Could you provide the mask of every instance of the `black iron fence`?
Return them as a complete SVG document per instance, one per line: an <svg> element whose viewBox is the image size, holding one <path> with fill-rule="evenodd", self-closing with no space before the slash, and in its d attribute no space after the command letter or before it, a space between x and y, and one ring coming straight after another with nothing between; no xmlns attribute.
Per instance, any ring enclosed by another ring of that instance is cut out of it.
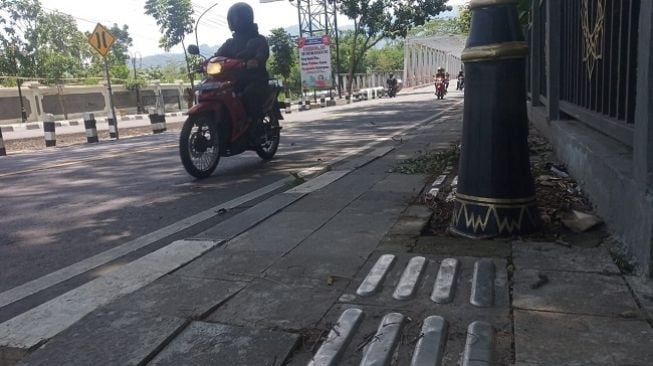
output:
<svg viewBox="0 0 653 366"><path fill-rule="evenodd" d="M559 24L559 30L546 32L551 12L547 12L548 0L536 0L536 16L532 18L532 22L540 22L535 28L532 24L530 29L541 29L530 36L532 43L541 50L535 54L542 59L538 73L539 79L537 94L541 102L547 104L547 83L551 70L559 71L558 85L550 85L559 97L559 110L632 146L636 91L637 55L640 0L556 0L560 17L554 24ZM560 64L544 68L549 37L559 34L559 60Z"/></svg>

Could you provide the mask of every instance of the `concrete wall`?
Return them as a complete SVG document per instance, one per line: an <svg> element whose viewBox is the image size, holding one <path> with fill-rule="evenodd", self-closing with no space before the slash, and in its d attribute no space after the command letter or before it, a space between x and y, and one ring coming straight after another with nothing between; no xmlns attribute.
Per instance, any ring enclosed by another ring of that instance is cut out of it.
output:
<svg viewBox="0 0 653 366"><path fill-rule="evenodd" d="M44 114L49 113L54 114L56 119L64 119L64 109L69 119L82 117L84 112L92 112L99 116L107 115L110 106L108 88L105 84L94 86L77 86L49 87L41 85L35 82L25 82L22 89L24 104L29 122L42 121ZM163 100L167 111L179 111L184 104L183 89L190 86L180 82L173 84L162 84L155 81L140 91L144 112L149 107L157 107L157 94ZM16 123L21 122L20 106L17 88L0 88L0 124ZM117 115L133 114L137 112L137 101L136 92L128 90L123 85L117 85L112 88Z"/></svg>

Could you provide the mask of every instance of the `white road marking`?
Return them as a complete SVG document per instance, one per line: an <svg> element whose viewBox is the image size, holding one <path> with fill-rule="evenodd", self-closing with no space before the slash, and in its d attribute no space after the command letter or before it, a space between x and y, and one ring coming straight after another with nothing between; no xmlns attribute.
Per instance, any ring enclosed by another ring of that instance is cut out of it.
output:
<svg viewBox="0 0 653 366"><path fill-rule="evenodd" d="M100 277L0 324L0 348L8 348L28 350L53 337L66 329L98 307L105 305L117 298L133 292L200 256L209 250L219 245L221 241L177 241L167 247L160 249L122 267L119 271Z"/></svg>
<svg viewBox="0 0 653 366"><path fill-rule="evenodd" d="M289 179L283 179L252 192L216 206L143 236L56 271L1 293L0 294L0 308L15 302L91 270L153 243L212 218L217 215L220 210L229 210L281 188L287 183Z"/></svg>

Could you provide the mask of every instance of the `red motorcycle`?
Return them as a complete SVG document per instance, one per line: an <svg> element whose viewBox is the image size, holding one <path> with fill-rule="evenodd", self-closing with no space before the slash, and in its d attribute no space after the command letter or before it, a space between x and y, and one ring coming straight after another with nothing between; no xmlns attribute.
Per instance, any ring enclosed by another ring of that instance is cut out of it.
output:
<svg viewBox="0 0 653 366"><path fill-rule="evenodd" d="M271 160L276 153L279 145L281 128L279 121L283 119L278 101L279 87L270 84L267 97L263 106L264 118L250 123L243 101L236 91L237 82L235 75L237 71L246 69L246 61L222 57L212 57L203 61L196 71L202 71L206 76L195 88L198 103L188 111L188 117L181 130L179 149L182 163L188 173L197 178L208 178L215 170L221 157L229 157L248 151L254 151L264 160ZM190 54L199 55L199 48L191 44L188 50Z"/></svg>
<svg viewBox="0 0 653 366"><path fill-rule="evenodd" d="M435 83L435 88L437 99L443 99L446 92L445 83L441 78L436 78Z"/></svg>

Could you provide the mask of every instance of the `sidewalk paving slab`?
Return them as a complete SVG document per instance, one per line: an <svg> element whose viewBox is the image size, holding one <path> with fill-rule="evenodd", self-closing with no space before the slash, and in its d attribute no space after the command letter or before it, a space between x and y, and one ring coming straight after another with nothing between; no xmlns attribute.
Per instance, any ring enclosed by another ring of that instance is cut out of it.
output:
<svg viewBox="0 0 653 366"><path fill-rule="evenodd" d="M194 278L190 278L172 274L161 278L142 290L123 297L108 305L107 308L122 311L136 311L142 313L148 313L185 319L197 319L201 318L245 287L246 283L240 282L213 280Z"/></svg>
<svg viewBox="0 0 653 366"><path fill-rule="evenodd" d="M619 316L633 311L637 312L638 308L624 280L621 276L604 275L591 273L542 271L528 269L524 270L518 269L514 275L513 306L518 309L604 316ZM547 280L538 287L532 288L541 280L541 276L546 276Z"/></svg>
<svg viewBox="0 0 653 366"><path fill-rule="evenodd" d="M152 357L160 350L161 346L173 338L187 323L185 319L129 311L125 312L112 310L104 308L93 312L77 323L44 345L38 350L24 359L19 365L41 366L64 365L68 366L109 365L140 365L145 360Z"/></svg>
<svg viewBox="0 0 653 366"><path fill-rule="evenodd" d="M238 247L223 247L209 253L190 264L176 271L174 275L182 277L213 280L244 282L250 282L262 275L265 270L276 261L283 256L284 252L274 251L269 249L247 250L235 249Z"/></svg>
<svg viewBox="0 0 653 366"><path fill-rule="evenodd" d="M247 287L225 304L219 308L205 320L209 322L270 329L278 329L298 331L315 327L319 321L337 299L349 281L338 281L329 287L326 280L320 280L307 278L301 279L290 277L286 280L275 278L263 277L253 281Z"/></svg>
<svg viewBox="0 0 653 366"><path fill-rule="evenodd" d="M618 275L620 272L618 268L611 259L606 248L600 246L587 248L574 246L569 247L554 243L520 242L513 242L513 261L517 269L551 270L556 271L583 272L592 272Z"/></svg>
<svg viewBox="0 0 653 366"><path fill-rule="evenodd" d="M421 253L437 255L454 255L474 257L483 257L508 258L511 254L511 245L509 240L502 239L488 240L478 240L448 236L422 236L417 241L414 251Z"/></svg>
<svg viewBox="0 0 653 366"><path fill-rule="evenodd" d="M149 364L159 366L176 366L183 365L187 366L214 365L247 365L274 366L281 365L288 355L294 348L299 338L299 335L278 331L271 331L247 327L240 327L200 322L193 322L162 352L155 357Z"/></svg>
<svg viewBox="0 0 653 366"><path fill-rule="evenodd" d="M240 213L237 220L226 220L207 230L195 236L197 240L212 240L212 238L225 238L230 239L240 234L290 205L304 196L304 194L298 193L282 193L271 197L264 201Z"/></svg>
<svg viewBox="0 0 653 366"><path fill-rule="evenodd" d="M599 316L593 316L547 312L514 310L515 320L516 365L542 366L561 365L588 366L649 366L653 357L653 330L647 322Z"/></svg>

